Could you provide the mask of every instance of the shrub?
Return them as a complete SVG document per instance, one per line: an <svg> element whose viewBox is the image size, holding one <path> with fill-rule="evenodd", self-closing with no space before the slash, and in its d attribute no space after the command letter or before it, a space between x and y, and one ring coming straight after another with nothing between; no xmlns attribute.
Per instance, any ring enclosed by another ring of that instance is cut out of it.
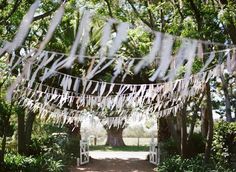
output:
<svg viewBox="0 0 236 172"><path fill-rule="evenodd" d="M192 151L189 151L189 157L191 157L195 156L200 153L204 153L205 144L204 143L204 139L201 133L193 133L192 137L190 139L188 146L189 146L188 149Z"/></svg>
<svg viewBox="0 0 236 172"><path fill-rule="evenodd" d="M7 153L5 156L4 160L5 164L5 170L11 172L23 171L26 172L34 171L38 171L37 166L38 168L37 160L35 158L22 156L18 154Z"/></svg>
<svg viewBox="0 0 236 172"><path fill-rule="evenodd" d="M9 172L21 172L19 171L26 172L39 172L43 171L48 172L62 172L63 170L64 165L62 164L62 160L54 160L53 158L43 157L45 156L33 157L28 157L17 154L9 153L7 153L4 160L5 164L4 167L4 171Z"/></svg>
<svg viewBox="0 0 236 172"><path fill-rule="evenodd" d="M213 139L213 145L212 149L214 154L214 158L218 163L222 165L229 166L230 164L230 159L233 153L233 150L236 146L236 123L232 123L223 121L219 121L215 126L215 129Z"/></svg>
<svg viewBox="0 0 236 172"><path fill-rule="evenodd" d="M30 149L32 154L36 156L42 156L46 159L51 159L57 162L60 161L66 166L67 165L69 166L73 164L76 164L76 158L79 157L79 140L77 139L68 139L68 136L65 134L57 134L55 133L50 136L44 137L36 137L32 139L32 143ZM78 154L74 154L75 151Z"/></svg>
<svg viewBox="0 0 236 172"><path fill-rule="evenodd" d="M160 164L156 170L159 172L173 172L173 171L177 172L181 172L185 171L185 172L189 171L194 172L206 172L210 171L219 172L223 171L226 172L233 172L234 170L229 169L222 166L217 166L212 160L209 164L205 164L203 155L200 154L190 159L182 159L181 156L178 155L170 157L170 158L165 160L164 162Z"/></svg>
<svg viewBox="0 0 236 172"><path fill-rule="evenodd" d="M167 150L166 154L171 156L174 155L178 154L178 147L177 143L174 139L170 138L171 139L166 140L163 145L163 148L166 152Z"/></svg>

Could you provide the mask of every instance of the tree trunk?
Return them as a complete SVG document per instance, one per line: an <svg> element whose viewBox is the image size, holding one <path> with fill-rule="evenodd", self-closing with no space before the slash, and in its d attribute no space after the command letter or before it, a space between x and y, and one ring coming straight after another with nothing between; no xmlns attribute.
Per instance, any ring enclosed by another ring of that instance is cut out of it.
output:
<svg viewBox="0 0 236 172"><path fill-rule="evenodd" d="M178 142L180 141L180 139L177 132L177 125L174 121L174 116L172 115L168 116L167 117L167 121L168 127L170 131L171 135L172 138Z"/></svg>
<svg viewBox="0 0 236 172"><path fill-rule="evenodd" d="M80 155L80 145L81 135L80 131L81 127L81 123L77 124L79 125L72 124L68 124L67 126L68 130L68 135L69 135L67 144L66 145L66 153L73 154L75 157L79 157Z"/></svg>
<svg viewBox="0 0 236 172"><path fill-rule="evenodd" d="M27 118L25 124L25 138L26 154L29 155L30 155L30 151L29 148L31 143L31 139L33 127L33 122L35 121L36 113L32 112L33 111L28 111Z"/></svg>
<svg viewBox="0 0 236 172"><path fill-rule="evenodd" d="M206 107L203 107L201 110L201 132L203 137L206 138L207 137L208 129L208 111Z"/></svg>
<svg viewBox="0 0 236 172"><path fill-rule="evenodd" d="M1 146L0 155L0 165L4 164L4 159L6 146L7 132L8 127L9 129L9 125L10 121L9 123L11 113L12 105L9 113L10 114L6 114L5 113L6 117L4 116L3 120L4 122L3 137Z"/></svg>
<svg viewBox="0 0 236 172"><path fill-rule="evenodd" d="M122 136L124 128L120 127L118 128L113 126L110 128L106 128L107 134L107 140L105 145L107 146L111 146L115 147L120 146L125 146L125 144L123 140L123 134Z"/></svg>
<svg viewBox="0 0 236 172"><path fill-rule="evenodd" d="M221 74L222 88L222 89L224 93L225 101L224 100L225 104L226 116L226 121L228 122L232 122L233 120L231 113L231 106L230 99L228 91L228 80L224 78L226 77L223 76L223 74Z"/></svg>
<svg viewBox="0 0 236 172"><path fill-rule="evenodd" d="M182 113L178 115L180 115L181 127L181 147L180 145L181 151L181 155L184 159L185 158L187 157L187 133L186 118L186 108L185 108L180 112Z"/></svg>
<svg viewBox="0 0 236 172"><path fill-rule="evenodd" d="M159 118L158 121L158 141L160 142L164 142L170 138L171 134L171 133L168 126L167 119L163 117L161 118Z"/></svg>
<svg viewBox="0 0 236 172"><path fill-rule="evenodd" d="M158 164L164 161L167 155L168 150L165 150L164 145L167 140L170 139L171 135L171 133L168 126L167 119L163 117L161 118L159 118L157 122L158 122L157 136L158 144Z"/></svg>
<svg viewBox="0 0 236 172"><path fill-rule="evenodd" d="M177 140L176 139L177 143L177 148L179 153L181 153L181 114L180 116L179 112L177 112L176 117L176 126Z"/></svg>
<svg viewBox="0 0 236 172"><path fill-rule="evenodd" d="M24 131L25 125L25 116L24 111L23 113L19 113L17 114L18 118L18 140L17 138L18 142L18 153L22 155L26 152L25 149L26 149L25 142L25 135ZM22 111L24 110L22 109L21 109Z"/></svg>
<svg viewBox="0 0 236 172"><path fill-rule="evenodd" d="M234 23L234 19L233 17L229 17L228 16L227 21L224 26L231 39L234 45L235 43L236 45L236 27ZM228 0L219 0L221 4L222 3L224 5L228 5Z"/></svg>
<svg viewBox="0 0 236 172"><path fill-rule="evenodd" d="M207 96L206 102L207 106L206 107L206 112L208 113L206 113L208 125L206 141L205 150L205 161L208 162L210 158L211 150L212 146L213 134L213 122L212 107L211 100L210 87L209 83L210 82L206 83L206 98Z"/></svg>
<svg viewBox="0 0 236 172"><path fill-rule="evenodd" d="M198 111L194 110L191 121L190 126L188 138L188 141L190 141L193 135L195 126L197 119L197 112Z"/></svg>
<svg viewBox="0 0 236 172"><path fill-rule="evenodd" d="M36 114L36 113L30 111L26 111L27 115L26 116L24 112L23 113L21 112L18 113L18 153L22 155L30 155L30 151L29 149L31 142L31 137L33 128L33 124L35 120ZM22 108L21 110L24 111Z"/></svg>

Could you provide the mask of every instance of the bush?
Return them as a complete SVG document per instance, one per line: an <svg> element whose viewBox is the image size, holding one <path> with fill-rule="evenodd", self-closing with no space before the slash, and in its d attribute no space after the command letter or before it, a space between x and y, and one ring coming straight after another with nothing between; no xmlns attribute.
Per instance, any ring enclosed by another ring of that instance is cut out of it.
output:
<svg viewBox="0 0 236 172"><path fill-rule="evenodd" d="M229 166L231 157L233 154L233 150L235 149L236 145L236 123L232 123L223 121L219 121L215 126L215 129L213 139L213 147L212 149L214 154L214 158L218 163L222 165ZM236 153L235 151L234 153Z"/></svg>
<svg viewBox="0 0 236 172"><path fill-rule="evenodd" d="M163 148L166 152L167 150L166 155L168 155L170 156L178 154L178 147L177 143L174 139L170 138L171 139L166 140L163 145Z"/></svg>
<svg viewBox="0 0 236 172"><path fill-rule="evenodd" d="M43 155L43 156L37 158L38 162L38 164L39 164L41 168L40 171L51 172L61 172L65 169L63 168L64 166L62 160L55 160L54 158L46 156Z"/></svg>
<svg viewBox="0 0 236 172"><path fill-rule="evenodd" d="M28 157L17 154L9 153L7 153L4 160L5 164L4 165L4 171L9 172L21 172L19 171L26 172L42 172L40 171L49 172L62 172L63 170L64 165L63 165L61 160L57 161L51 158L46 157L42 156L36 157Z"/></svg>
<svg viewBox="0 0 236 172"><path fill-rule="evenodd" d="M182 159L181 156L177 155L165 160L164 162L160 164L156 170L159 172L181 172L185 171L198 172L206 172L210 171L219 172L225 171L223 172L232 172L235 170L228 169L221 166L217 166L212 160L209 164L206 165L204 162L204 158L203 155L200 154L190 159Z"/></svg>
<svg viewBox="0 0 236 172"><path fill-rule="evenodd" d="M68 139L68 136L65 134L57 134L55 133L50 136L44 137L36 137L32 139L32 143L30 147L30 152L35 156L42 156L46 159L51 159L57 162L60 161L66 166L67 165L69 166L73 164L76 164L76 160L79 155L79 148L80 150L79 144L79 140L72 139ZM78 153L75 156L74 152Z"/></svg>
<svg viewBox="0 0 236 172"><path fill-rule="evenodd" d="M33 171L37 171L40 169L37 169L38 165L37 163L38 163L36 159L35 158L22 156L18 154L9 154L9 153L5 155L5 160L4 158L5 166L5 171L13 172L22 171L27 172Z"/></svg>
<svg viewBox="0 0 236 172"><path fill-rule="evenodd" d="M192 157L198 155L200 153L204 153L205 146L204 139L201 133L193 133L192 137L190 139L188 146L189 146L188 149L192 151L189 151L189 157Z"/></svg>

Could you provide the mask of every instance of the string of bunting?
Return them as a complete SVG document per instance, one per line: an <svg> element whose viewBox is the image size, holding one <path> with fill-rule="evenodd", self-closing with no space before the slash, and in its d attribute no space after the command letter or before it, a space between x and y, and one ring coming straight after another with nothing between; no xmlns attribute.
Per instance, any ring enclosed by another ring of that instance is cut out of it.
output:
<svg viewBox="0 0 236 172"><path fill-rule="evenodd" d="M120 57L116 58L122 44L128 40L129 32L132 28L129 23L122 22L118 23L115 37L111 37L113 24L118 22L111 18L105 23L100 43L100 48L96 56L97 61L90 72L83 78L71 76L58 71L63 68L71 68L76 60L80 63L84 63L84 57L90 57L86 55L86 49L90 39L89 32L91 28L93 15L89 11L85 11L82 16L75 39L68 55L61 53L44 51L45 46L50 40L53 34L63 17L66 3L62 3L52 18L47 33L37 49L30 49L29 52L22 52L25 56L22 59L13 52L23 45L22 44L29 31L35 13L40 4L40 0L36 0L24 17L12 42L6 42L0 49L0 57L6 52L13 55L9 62L12 71L18 65L22 65L21 73L16 78L8 90L7 100L11 101L13 95L19 98L20 93L17 89L19 88L24 90L24 94L20 99L20 104L31 109L38 110L43 117L50 116L63 123L71 123L71 121L80 121L80 109L84 107L89 113L94 109L98 107L99 112L94 112L103 117L107 116L107 108L111 115L118 114L121 118L126 112L137 113L137 109L145 114L150 114L158 112L158 117L169 115L171 113L175 113L183 106L182 102L193 95L195 95L202 91L202 84L208 81L211 77L218 76L226 67L228 72L235 72L236 64L235 46L207 42L199 40L184 38L151 30L150 33L154 35L154 39L152 45L148 54L141 58L127 59ZM144 68L152 65L158 59L159 63L152 76L148 79L153 82L158 78L169 81L163 84L132 84L114 83L118 75L124 71L123 80L127 74L127 71L133 70L136 75ZM228 48L219 51L227 56L226 64L218 65L210 71L204 72L216 57L215 51L211 51L205 64L197 75L192 75L192 67L196 57L204 57L203 45L222 46ZM62 94L58 95L59 89L57 88L49 89L49 85L43 90L39 88L42 84L34 83L38 76L42 83L48 79L55 76L60 76L58 80L59 84L62 89ZM93 77L112 65L114 64L113 76L110 83L91 80ZM175 80L177 73L182 66L186 69L183 80ZM118 126L121 120L116 120L111 117L109 121L117 121L115 122L107 122L109 126L113 123ZM73 109L65 108L66 103L71 107L76 103L77 110ZM27 85L25 89L20 86L27 80ZM166 108L173 102L178 104L169 108ZM79 94L79 88L82 83L82 93ZM170 100L162 102L169 95ZM174 46L180 42L180 47ZM118 92L113 90L118 86ZM42 70L44 70L42 77L40 74ZM177 92L177 94L170 94L173 92ZM86 111L81 111L82 115ZM234 47L229 50L228 47ZM133 60L139 60L137 63ZM35 63L38 66L34 68ZM49 63L51 67L47 68ZM88 111L87 107L91 107ZM114 91L117 94L113 95ZM89 93L93 95L86 95ZM118 111L111 111L114 109Z"/></svg>
<svg viewBox="0 0 236 172"><path fill-rule="evenodd" d="M205 43L198 40L177 37L172 35L152 31L155 36L150 52L136 64L130 62L128 66L133 67L136 74L140 72L141 69L152 64L158 55L160 58L160 64L154 73L150 78L150 81L154 81L158 78L163 78L171 81L175 79L176 73L183 64L187 61L186 65L186 73L185 78L187 78L191 75L192 65L196 54L202 56L203 52L202 44ZM111 19L107 21L105 25L104 24L103 34L101 38L101 48L98 52L99 60L97 64L85 78L85 80L89 80L97 74L109 66L114 62L116 62L113 75L112 82L122 71L123 63L122 59L115 60L113 59L116 53L127 39L128 35L128 31L130 28L130 24L122 22L118 24L116 37L112 39L111 36L112 25L117 22ZM89 42L89 36L88 34L91 27L91 21L92 13L85 11L81 19L81 20L76 37L69 54L67 58L60 58L53 62L52 67L44 73L43 80L53 74L53 71L57 71L62 68L70 68L76 59L77 57L80 63L84 62L84 56L86 48ZM29 65L25 65L21 75L16 80L9 91L12 92L20 80L25 77L29 77L30 67L36 60L41 62L38 70L54 59L55 53L48 60L42 51L50 40L57 26L59 25L64 13L64 2L55 13L48 28L49 31L40 45L36 52L31 52L26 55L26 63ZM41 1L36 0L22 20L18 31L15 37L11 43L6 43L0 50L0 56L5 52L11 52L18 48L22 43L27 34L35 12ZM181 44L177 52L173 45L179 40ZM112 40L111 46L108 48L107 43ZM76 54L78 47L80 47L78 57ZM107 64L106 57L111 58L111 59ZM8 94L8 100L11 100L11 94ZM214 52L212 52L209 59L214 56ZM175 68L171 67L173 63L175 63ZM167 72L170 66L170 70ZM34 80L34 77L30 78Z"/></svg>
<svg viewBox="0 0 236 172"><path fill-rule="evenodd" d="M79 97L81 101L76 101L78 102L82 102L81 104L86 107L90 105L91 107L95 106L92 104L97 104L97 102L105 102L100 104L106 108L107 108L106 104L109 104L106 102L111 102L110 106L107 107L118 105L118 107L122 108L123 107L122 103L121 105L117 104L117 102L127 102L125 101L127 98L128 102L143 102L138 104L140 107L144 103L147 98L149 98L150 99L146 102L150 102L154 100L159 101L163 100L164 97L166 97L167 93L171 92L175 90L182 96L189 95L185 93L183 95L183 91L187 91L189 90L185 90L191 82L193 80L192 92L196 92L201 86L200 81L204 78L206 83L208 81L210 77L215 75L219 72L219 67L215 67L214 69L207 72L201 73L195 74L197 75L192 75L191 79L186 82L186 80L182 79L181 80L177 80L174 82L168 82L161 85L162 84L155 85L151 84L147 86L148 85L143 85L143 89L141 85L141 87L138 91L123 95L118 93L117 95L111 96L107 95L103 96L102 95L98 96L90 95L83 95ZM61 103L59 107L62 107L63 105L67 100L71 102L68 104L70 104L74 101L75 97L73 92L70 92L66 90L61 90L61 92L66 92L60 96L55 94L60 92L58 88L53 88L49 89L49 86L46 86L45 93L47 98L51 101L56 100L57 100L59 96L61 98ZM36 87L37 88L41 86L42 87L43 85L37 82ZM84 103L89 102L91 103L86 104ZM132 90L138 90L133 88ZM30 93L29 90L26 92ZM113 98L113 102L112 100L112 96ZM112 106L112 102L114 103ZM196 87L197 89L194 88ZM40 97L42 96L37 96Z"/></svg>
<svg viewBox="0 0 236 172"><path fill-rule="evenodd" d="M125 107L142 107L146 104L150 104L153 102L158 102L159 105L164 104L164 108L166 105L167 107L170 102L174 103L176 101L180 99L185 99L190 97L194 94L198 93L202 89L202 85L205 80L202 81L203 77L199 77L192 81L192 83L187 85L178 81L178 82L173 90L171 90L171 86L167 85L168 89L164 89L163 85L156 87L148 87L143 92L139 91L125 94L104 96L86 95L85 94L79 95L69 91L64 91L60 89L48 86L44 84L38 83L35 84L35 88L32 89L27 87L18 87L19 91L21 91L21 95L26 95L31 97L36 96L38 101L42 98L45 103L49 103L53 102L58 104L56 105L61 108L65 105L72 107L75 103L77 108L84 107L93 109L97 108L102 110L106 109L115 110L123 109ZM208 76L204 75L209 79L212 75L212 72L208 72ZM190 89L185 89L190 85L191 85Z"/></svg>
<svg viewBox="0 0 236 172"><path fill-rule="evenodd" d="M86 119L88 116L92 118L96 116L100 118L102 125L106 125L110 128L112 126L122 127L122 126L127 124L129 122L133 122L135 116L135 120L137 120L137 116L140 115L149 117L152 115L157 117L158 118L166 116L172 113L176 113L183 106L183 102L169 108L163 110L157 111L157 115L156 115L148 110L142 110L133 108L128 110L127 109L122 111L121 113L117 115L117 112L109 113L109 115L116 115L115 117L113 116L109 116L108 117L108 113L104 112L94 111L88 111L84 109L79 111L76 109L65 108L59 109L56 105L50 104L46 104L38 102L36 102L33 100L25 97L21 97L19 100L18 104L26 108L28 108L34 111L35 112L39 112L39 118L46 120L48 120L52 119L55 123L64 125L65 124L69 124L73 123L77 125L80 122Z"/></svg>
<svg viewBox="0 0 236 172"><path fill-rule="evenodd" d="M81 94L79 97L77 93L63 90L58 88L51 87L47 85L40 83L36 83L34 89L27 88L27 93L28 95L34 92L38 92L37 98L45 97L46 101L50 102L52 101L59 102L57 106L62 107L66 102L71 107L75 101L79 106L88 107L94 107L99 105L100 108L107 108L111 109L115 108L120 109L126 105L130 105L130 102L135 102L136 106L142 107L144 103L150 103L154 101L161 102L167 99L177 100L177 99L190 96L189 92L193 92L191 93L198 92L202 87L202 82L207 82L213 75L217 73L218 67L209 71L202 73L194 75L188 81L181 79L174 82L164 83L161 85L159 84L155 86L151 85L146 86L142 88L144 89L139 89L138 91L125 94L109 95L101 96L89 95ZM191 89L189 90L185 89L190 85ZM176 94L171 93L176 91ZM57 94L61 93L61 95ZM165 103L168 104L168 102Z"/></svg>
<svg viewBox="0 0 236 172"><path fill-rule="evenodd" d="M171 90L175 90L176 85L181 85L182 82L186 80L185 78L173 81L165 82L166 83L144 84L132 84L116 83L112 83L100 81L90 80L65 74L57 71L50 72L53 74L53 75L57 80L59 84L63 89L63 91L72 91L78 94L81 84L83 88L83 94L89 93L94 94L96 94L95 93L101 97L102 96L108 96L114 92L113 90L114 88L118 88L117 96L124 94L127 92L131 92L133 93L137 92L141 93L145 92L148 88L152 90L152 87L159 87L160 91L158 92L163 92L168 88ZM28 87L32 87L40 67L43 65L37 65L38 67L33 73L31 77L30 76L30 69L31 67L26 64L24 65L29 67L27 73L26 80L29 80L28 85ZM191 81L192 78L197 79L194 77L201 77L206 78L204 77L208 74L207 73L202 71L206 70L212 59L209 60L199 73L195 74L188 77L187 80ZM230 57L230 50L228 50L225 54L226 57L227 55L227 68L230 73L236 66L233 62L234 59ZM41 67L45 70L44 74L39 78L41 78L41 82L45 81L45 76L47 72L45 71L50 71L50 69L46 67ZM46 62L51 62L47 58L43 61ZM14 69L16 65L13 65L12 69ZM10 61L10 65L12 65L11 63ZM13 61L12 58L11 61ZM167 92L169 91L168 89Z"/></svg>
<svg viewBox="0 0 236 172"><path fill-rule="evenodd" d="M137 108L125 109L119 112L115 111L111 111L109 115L108 114L107 112L103 111L92 111L88 111L84 109L79 111L74 109L75 110L72 110L68 108L58 109L60 108L54 108L54 110L49 110L45 107L51 107L49 103L40 103L36 101L34 105L33 100L32 100L24 96L25 94L22 95L22 91L21 93L21 98L19 102L19 103L23 102L25 102L21 105L27 107L34 110L38 110L41 115L41 117L45 118L49 116L47 115L52 113L52 116L49 118L56 118L56 122L64 124L65 123L77 122L77 123L83 120L85 118L78 118L78 114L81 116L90 114L96 114L96 116L100 116L100 118L103 117L102 120L103 124L108 126L110 127L113 125L117 126L121 126L124 125L122 121L129 118L133 114L137 115L137 113L141 113L144 115L156 114L157 119L158 118L170 115L171 114L175 114L183 107L183 103L181 102L178 104L169 108L168 108L161 110L160 105L159 103L148 105L142 109L138 109L139 112L137 112ZM212 74L220 74L219 70L223 70L225 65L221 64L223 65L218 66L218 73L212 72ZM110 115L116 115L116 117L111 117L107 119L108 118L105 118ZM192 91L193 94L196 95L196 91ZM120 113L120 116L117 117L117 113ZM216 71L215 67L212 71ZM127 115L125 116L121 116L125 114ZM52 106L57 107L57 105ZM61 115L56 115L56 114L60 114ZM128 116L127 112L129 112ZM41 106L38 105L40 104Z"/></svg>
<svg viewBox="0 0 236 172"><path fill-rule="evenodd" d="M163 106L160 101L154 105L150 104L146 105L146 110L147 108L148 113L151 113L159 111L164 107L165 108L168 104L168 102L165 102ZM224 65L223 64L215 68L209 72L207 79L208 77L208 79L213 76L217 76L217 75L222 72L219 72L219 68L222 68L220 69L221 71L224 67ZM190 97L192 93L192 96L196 95L197 93L202 91L203 88L202 85L201 83L198 87L198 92L197 89L194 89L194 84L189 91L189 93L187 97ZM28 88L23 93L23 95L21 90L20 94L21 92L20 96L22 97L26 97L30 95L32 90L31 91L27 90ZM52 103L52 101L46 101L52 99L52 97L48 98L48 94L47 96L43 96L45 99L44 100L44 104L46 105ZM40 94L38 95L36 94L34 94L34 97L38 98L36 100L37 102L40 97L39 95L42 97L42 94L46 92L41 92L37 90L37 92ZM104 112L106 110L106 106L102 105L103 106L99 106L105 108L100 112ZM62 95L55 95L54 93L54 97L62 97ZM76 97L72 96L67 98L69 99L67 100L71 100L71 97L75 98ZM183 101L184 99L182 98L178 98ZM121 109L125 106L124 105L120 107L122 108ZM173 111L173 109L171 110L169 109L168 111ZM98 105L99 104L98 101L96 101ZM88 107L88 105L83 106L86 107ZM204 80L204 82L208 82L206 81ZM82 98L80 97L78 96L78 98ZM135 101L133 102L137 102L139 101ZM139 105L135 107L139 107ZM76 107L80 107L82 106L78 106ZM22 89L23 88L19 89L22 90ZM33 98L32 95L31 98ZM127 103L129 102L128 100ZM197 79L196 81L198 81ZM77 100L76 102L78 102ZM144 105L143 107L145 107ZM162 116L161 114L160 116ZM176 111L176 108L175 109Z"/></svg>

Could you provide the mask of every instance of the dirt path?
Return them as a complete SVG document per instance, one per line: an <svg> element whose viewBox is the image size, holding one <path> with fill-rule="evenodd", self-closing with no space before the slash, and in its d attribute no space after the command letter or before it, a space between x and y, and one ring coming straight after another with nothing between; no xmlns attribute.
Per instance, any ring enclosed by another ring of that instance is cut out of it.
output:
<svg viewBox="0 0 236 172"><path fill-rule="evenodd" d="M112 151L106 152L97 151L93 151L89 153L92 158L90 161L90 163L82 166L73 168L71 171L74 172L80 172L78 171L85 172L152 172L155 167L155 166L149 163L146 159L148 153L146 152L128 152L120 151L110 152Z"/></svg>

